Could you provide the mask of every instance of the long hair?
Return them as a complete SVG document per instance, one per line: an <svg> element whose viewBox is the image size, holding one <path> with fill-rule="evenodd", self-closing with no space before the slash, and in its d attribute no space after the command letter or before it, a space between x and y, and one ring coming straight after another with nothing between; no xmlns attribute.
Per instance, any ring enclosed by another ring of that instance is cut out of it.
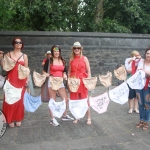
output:
<svg viewBox="0 0 150 150"><path fill-rule="evenodd" d="M72 53L71 51L70 61L72 61L74 59L75 55L73 49L75 47L71 47ZM82 53L83 47L81 47L80 56L81 59L83 55Z"/></svg>
<svg viewBox="0 0 150 150"><path fill-rule="evenodd" d="M149 47L145 50L144 57L146 60L146 54L149 49L150 51L150 47Z"/></svg>
<svg viewBox="0 0 150 150"><path fill-rule="evenodd" d="M51 52L52 57L50 59L50 64L53 64L54 50L56 48L58 48L59 52L59 56L58 59L61 60L62 60L64 67L66 63L66 61L62 58L61 53L61 49L59 45L54 45L53 47L52 45Z"/></svg>
<svg viewBox="0 0 150 150"><path fill-rule="evenodd" d="M18 39L22 42L22 46L21 49L25 48L24 47L24 44L21 38L19 37L15 37L12 42L13 48L16 40L17 39Z"/></svg>

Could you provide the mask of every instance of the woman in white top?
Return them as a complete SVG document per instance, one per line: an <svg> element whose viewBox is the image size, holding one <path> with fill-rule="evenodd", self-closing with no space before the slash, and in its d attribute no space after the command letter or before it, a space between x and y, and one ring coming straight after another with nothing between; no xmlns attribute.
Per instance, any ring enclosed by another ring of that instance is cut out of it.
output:
<svg viewBox="0 0 150 150"><path fill-rule="evenodd" d="M127 73L127 78L131 77L135 72L137 68L137 66L141 59L141 57L139 53L139 52L134 50L134 51L131 52L131 58L127 58L125 61L125 66ZM128 113L131 114L133 113L133 111L137 113L139 113L138 106L138 101L136 97L136 93L135 89L131 89L129 86L129 95L128 99L129 97L128 101L129 105L129 109Z"/></svg>
<svg viewBox="0 0 150 150"><path fill-rule="evenodd" d="M141 70L145 72L146 76L146 82L145 87L141 90L136 90L136 93L139 103L140 121L139 124L136 125L137 129L138 128L142 127L144 131L145 130L149 129L148 128L148 123L150 119L150 95L149 97L150 93L150 83L149 85L150 77L150 47L146 49L145 54L145 59L142 60L138 65L138 66L137 70Z"/></svg>

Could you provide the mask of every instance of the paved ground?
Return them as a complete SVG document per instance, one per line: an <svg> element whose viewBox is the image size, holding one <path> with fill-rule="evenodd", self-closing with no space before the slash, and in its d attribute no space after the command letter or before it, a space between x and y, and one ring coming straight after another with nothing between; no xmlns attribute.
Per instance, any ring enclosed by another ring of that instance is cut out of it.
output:
<svg viewBox="0 0 150 150"><path fill-rule="evenodd" d="M127 114L128 108L128 104L120 105L115 103L111 101L109 105L108 110L106 113L99 115L98 113L91 109L92 123L91 127L86 125L86 118L83 118L78 124L74 124L70 121L64 122L59 119L60 127L55 127L49 124L50 119L48 113L48 108L47 103L43 103L35 113L31 113L25 112L25 118L22 123L22 127L8 128L6 132L0 139L0 150L27 150L31 149L38 150L95 150L150 150L150 130L144 131L141 129L136 129L135 126L139 121L139 115L134 113L134 114ZM93 95L94 96L101 94L106 90L104 87L98 86ZM2 105L2 101L0 101L0 109ZM67 114L70 114L69 110Z"/></svg>

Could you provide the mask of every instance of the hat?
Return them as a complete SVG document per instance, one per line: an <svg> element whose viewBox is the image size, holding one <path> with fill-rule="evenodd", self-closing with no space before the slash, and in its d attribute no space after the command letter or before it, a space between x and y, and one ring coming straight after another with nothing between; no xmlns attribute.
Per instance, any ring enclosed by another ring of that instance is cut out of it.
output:
<svg viewBox="0 0 150 150"><path fill-rule="evenodd" d="M46 54L51 54L51 51L47 51L45 55L46 56L48 55Z"/></svg>
<svg viewBox="0 0 150 150"><path fill-rule="evenodd" d="M75 42L73 45L74 48L76 46L81 47L81 44L79 42Z"/></svg>

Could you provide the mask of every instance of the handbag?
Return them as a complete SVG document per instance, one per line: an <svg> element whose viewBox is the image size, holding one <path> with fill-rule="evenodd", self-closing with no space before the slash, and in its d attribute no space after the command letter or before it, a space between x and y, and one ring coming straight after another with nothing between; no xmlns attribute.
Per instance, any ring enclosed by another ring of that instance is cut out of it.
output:
<svg viewBox="0 0 150 150"><path fill-rule="evenodd" d="M68 86L70 91L73 92L77 92L80 85L80 79L74 78L69 77L68 80Z"/></svg>
<svg viewBox="0 0 150 150"><path fill-rule="evenodd" d="M114 74L117 79L122 80L126 80L127 74L126 70L124 65L122 65L122 66L115 70L114 69Z"/></svg>
<svg viewBox="0 0 150 150"><path fill-rule="evenodd" d="M94 90L97 83L97 77L93 77L89 78L86 78L82 79L85 86L89 91Z"/></svg>
<svg viewBox="0 0 150 150"><path fill-rule="evenodd" d="M101 83L102 84L106 87L108 87L112 85L112 73L111 72L107 72L107 74L105 75L99 75L99 79Z"/></svg>
<svg viewBox="0 0 150 150"><path fill-rule="evenodd" d="M58 90L60 88L63 83L63 78L61 77L55 77L51 76L49 77L50 79L50 84L52 89L54 90Z"/></svg>
<svg viewBox="0 0 150 150"><path fill-rule="evenodd" d="M4 55L3 66L3 70L8 71L12 70L14 67L16 63L15 61L6 55Z"/></svg>
<svg viewBox="0 0 150 150"><path fill-rule="evenodd" d="M30 72L29 68L23 66L19 64L18 69L18 78L21 80L27 78L29 76Z"/></svg>
<svg viewBox="0 0 150 150"><path fill-rule="evenodd" d="M46 75L42 74L42 75L35 71L33 71L33 76L34 84L39 87L41 87L42 86L46 79Z"/></svg>

